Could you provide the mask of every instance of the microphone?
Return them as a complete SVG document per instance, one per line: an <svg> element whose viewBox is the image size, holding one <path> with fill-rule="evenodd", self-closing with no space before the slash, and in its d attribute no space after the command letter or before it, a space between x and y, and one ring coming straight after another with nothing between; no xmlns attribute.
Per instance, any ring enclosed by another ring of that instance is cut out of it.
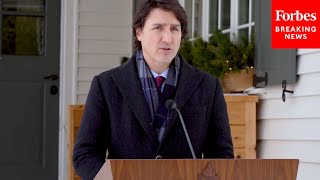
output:
<svg viewBox="0 0 320 180"><path fill-rule="evenodd" d="M181 121L182 126L188 143L193 159L197 159L196 158L193 147L190 140L187 130L185 126L185 124L182 116L178 108L177 109L177 105L175 101L171 99L167 100L165 104L167 109L171 111L172 110L176 110L178 112L180 121Z"/></svg>

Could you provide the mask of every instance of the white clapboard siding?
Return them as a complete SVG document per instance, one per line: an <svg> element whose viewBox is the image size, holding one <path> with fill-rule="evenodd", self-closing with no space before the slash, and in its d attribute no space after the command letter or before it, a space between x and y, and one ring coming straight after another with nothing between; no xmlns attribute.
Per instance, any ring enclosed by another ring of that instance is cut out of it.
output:
<svg viewBox="0 0 320 180"><path fill-rule="evenodd" d="M320 141L299 141L291 140L293 141L287 140L264 140L262 141L258 141L259 158L266 159L273 159L271 158L280 159L298 159L303 162L307 162L318 163L320 162L319 148L320 150Z"/></svg>
<svg viewBox="0 0 320 180"><path fill-rule="evenodd" d="M126 27L100 27L84 26L79 29L79 39L83 39L100 40L119 41L127 41L125 42L131 41L131 35L132 34L128 33L128 29L130 29L130 26Z"/></svg>
<svg viewBox="0 0 320 180"><path fill-rule="evenodd" d="M119 55L103 54L98 54L94 53L86 54L83 53L79 55L79 68L86 68L84 67L91 68L104 68L109 69L113 67L119 66L121 62L121 60L119 57ZM128 58L129 54L128 54L123 55Z"/></svg>
<svg viewBox="0 0 320 180"><path fill-rule="evenodd" d="M130 7L131 1L132 0L80 0L80 3L79 8L81 12L97 12L95 11L104 12L122 12L127 11L125 12L131 13L132 9L131 5Z"/></svg>
<svg viewBox="0 0 320 180"><path fill-rule="evenodd" d="M78 61L77 68L78 66L77 77L77 103L81 104L85 102L90 86L93 77L104 71L111 69L120 65L122 57L130 57L132 50L132 34L131 30L132 16L132 1L124 0L79 0L78 27Z"/></svg>
<svg viewBox="0 0 320 180"><path fill-rule="evenodd" d="M310 163L300 162L300 164L299 166L297 180L319 180L320 174L320 164L318 163Z"/></svg>
<svg viewBox="0 0 320 180"><path fill-rule="evenodd" d="M257 125L259 128L256 130L259 132L257 136L258 139L269 140L310 140L315 141L320 140L320 129L319 131L320 123L320 117L316 118L294 119L268 119L258 120Z"/></svg>
<svg viewBox="0 0 320 180"><path fill-rule="evenodd" d="M81 82L91 82L94 76L99 74L104 71L108 70L110 69L102 68L79 68L78 77L78 81Z"/></svg>
<svg viewBox="0 0 320 180"><path fill-rule="evenodd" d="M78 87L77 92L78 90L78 95L87 95L89 91L89 89L91 85L91 81L88 81L84 82L86 81L82 81L78 83Z"/></svg>
<svg viewBox="0 0 320 180"><path fill-rule="evenodd" d="M288 98L287 97L286 102L283 102L281 98L277 99L263 99L259 100L258 107L258 111L257 115L258 119L267 119L290 118L309 118L320 117L320 96L304 96L306 97L302 97Z"/></svg>
<svg viewBox="0 0 320 180"><path fill-rule="evenodd" d="M82 26L94 26L119 27L130 27L130 24L132 20L131 17L131 13L125 12L127 13L112 13L106 12L108 13L100 12L83 12L79 14L79 25Z"/></svg>
<svg viewBox="0 0 320 180"><path fill-rule="evenodd" d="M319 50L318 52L311 51L313 52L311 52L307 54L302 54L298 56L298 60L297 67L298 65L297 73L300 75L308 73L315 73L320 72L320 54Z"/></svg>
<svg viewBox="0 0 320 180"><path fill-rule="evenodd" d="M295 158L300 160L298 175L298 180L315 180L320 178L320 156L319 152L320 146L320 85L320 49L299 49L297 53L297 73L300 77L296 83L287 85L287 90L293 90L294 94L286 93L286 102L282 102L282 85L270 86L258 90L259 100L257 108L257 157L269 159L276 158Z"/></svg>
<svg viewBox="0 0 320 180"><path fill-rule="evenodd" d="M117 54L115 55L128 54L131 50L131 44L127 41L114 41L96 40L80 40L79 43L79 54L83 53L102 54Z"/></svg>
<svg viewBox="0 0 320 180"><path fill-rule="evenodd" d="M315 52L319 52L319 49L298 49L297 54L298 55L309 54Z"/></svg>

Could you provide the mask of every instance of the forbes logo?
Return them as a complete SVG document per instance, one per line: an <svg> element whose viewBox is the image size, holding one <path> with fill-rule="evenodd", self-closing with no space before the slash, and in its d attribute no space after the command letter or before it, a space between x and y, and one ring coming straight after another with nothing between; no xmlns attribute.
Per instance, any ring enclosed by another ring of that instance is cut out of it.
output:
<svg viewBox="0 0 320 180"><path fill-rule="evenodd" d="M298 10L293 13L287 13L283 10L275 10L276 14L276 18L275 21L316 21L317 19L316 13L300 13L299 10Z"/></svg>

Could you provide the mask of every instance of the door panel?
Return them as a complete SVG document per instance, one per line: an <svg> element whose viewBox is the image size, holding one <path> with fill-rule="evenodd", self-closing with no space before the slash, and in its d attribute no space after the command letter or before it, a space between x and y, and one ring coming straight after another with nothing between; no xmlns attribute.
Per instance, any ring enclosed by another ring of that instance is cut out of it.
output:
<svg viewBox="0 0 320 180"><path fill-rule="evenodd" d="M31 165L39 165L42 157L42 140L43 128L42 116L43 108L41 107L43 103L43 84L34 82L12 82L8 83L1 83L0 98L7 104L0 103L0 109L2 109L1 117L7 117L1 121L6 121L6 126L0 128L1 130L0 142L4 142L5 146L0 149L0 164L12 164L17 165L27 163ZM28 111L21 113L15 113L15 110L26 109L25 105L28 105ZM17 94L11 97L11 93ZM11 154L14 156L7 156Z"/></svg>
<svg viewBox="0 0 320 180"><path fill-rule="evenodd" d="M0 5L0 50L0 129L0 140L1 144L0 153L0 179L21 180L19 179L46 180L58 180L58 147L59 125L59 76L60 22L60 1L38 0L29 1L9 0L2 0L2 6ZM44 78L54 74L58 78ZM51 94L53 85L56 93Z"/></svg>

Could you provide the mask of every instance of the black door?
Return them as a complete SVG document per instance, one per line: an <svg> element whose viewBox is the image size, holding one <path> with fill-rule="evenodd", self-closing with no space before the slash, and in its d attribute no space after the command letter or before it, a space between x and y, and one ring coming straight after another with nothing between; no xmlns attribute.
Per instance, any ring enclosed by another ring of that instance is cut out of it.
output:
<svg viewBox="0 0 320 180"><path fill-rule="evenodd" d="M59 50L60 46L60 0L0 0L0 50L0 129L0 179L21 180L21 179L32 180L58 180L58 161L59 105L59 60L60 54Z"/></svg>

